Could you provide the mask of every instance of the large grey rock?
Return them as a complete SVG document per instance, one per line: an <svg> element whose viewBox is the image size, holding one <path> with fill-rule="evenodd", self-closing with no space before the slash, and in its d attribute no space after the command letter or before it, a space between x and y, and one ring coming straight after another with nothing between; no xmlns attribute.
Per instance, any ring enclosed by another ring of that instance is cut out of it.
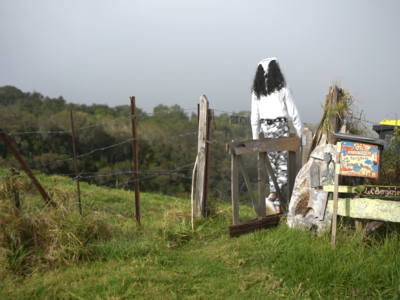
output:
<svg viewBox="0 0 400 300"><path fill-rule="evenodd" d="M300 170L296 178L291 199L289 205L287 221L289 227L298 227L306 229L316 228L317 232L328 231L331 229L332 213L326 210L324 220L320 221L318 217L320 211L316 211L309 205L310 199L310 193L312 190L310 184L310 168L314 161L319 166L320 182L322 186L322 176L326 176L327 172L327 166L324 160L324 154L329 152L332 156L332 160L334 160L336 152L336 147L331 144L327 144L327 139L324 134L319 144L312 152L309 160Z"/></svg>

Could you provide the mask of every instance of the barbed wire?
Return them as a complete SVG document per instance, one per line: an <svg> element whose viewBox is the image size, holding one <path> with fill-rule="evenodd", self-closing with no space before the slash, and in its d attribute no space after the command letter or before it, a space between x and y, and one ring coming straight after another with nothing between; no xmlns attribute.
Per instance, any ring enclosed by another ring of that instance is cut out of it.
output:
<svg viewBox="0 0 400 300"><path fill-rule="evenodd" d="M53 186L70 181L73 181L77 179L81 180L82 179L93 178L102 177L113 176L123 174L133 174L137 173L146 172L146 170L142 171L138 172L132 171L116 172L105 174L96 175L88 176L82 176L83 172L82 172L77 176L66 179L61 181L57 181L50 184L44 185L44 187L48 187ZM141 177L137 180L141 181L140 180L149 178L161 175L166 175L177 170L178 169L173 169L175 170L165 170L156 174L154 174L151 176L143 177ZM191 179L192 177L185 176L182 174L173 174L173 176L178 176L178 177ZM60 174L54 174L52 175L63 176ZM183 169L186 170L193 170L191 169ZM187 166L186 164L184 167Z"/></svg>
<svg viewBox="0 0 400 300"><path fill-rule="evenodd" d="M53 134L58 133L56 134L65 133L71 133L72 129L68 130L60 130L56 131L46 130L33 131L13 132L15 131L10 132L0 131L0 133L4 133L10 136L12 135L31 134ZM113 122L124 119L128 118L135 119L135 115L130 115L128 116L106 121L96 124L94 124L86 126L79 128L74 128L74 131L78 131L103 125L107 123Z"/></svg>
<svg viewBox="0 0 400 300"><path fill-rule="evenodd" d="M190 132L192 133L188 133L172 136L148 136L140 137L135 139L133 138L128 139L122 142L118 143L105 147L95 149L87 153L77 156L77 160L88 155L90 155L98 151L102 151L121 145L134 140L137 140L145 138L156 138L154 139L161 138L173 138L180 137L197 134L199 132ZM41 166L45 166L57 163L63 162L70 161L74 160L74 157L71 157L71 158L59 160L53 162L42 164L30 166L28 167L32 168L36 168Z"/></svg>
<svg viewBox="0 0 400 300"><path fill-rule="evenodd" d="M113 185L105 187L103 185L102 189L98 189L98 190L82 194L81 196L85 196L86 195L95 193L100 191L105 188L108 189L110 189L117 186L125 184L133 183L137 181L139 181L151 178L161 175L166 175L181 169L186 167L190 165L194 165L194 163L190 163L185 165L169 171L167 172L162 172L148 176L140 178L136 180L130 180L126 181Z"/></svg>

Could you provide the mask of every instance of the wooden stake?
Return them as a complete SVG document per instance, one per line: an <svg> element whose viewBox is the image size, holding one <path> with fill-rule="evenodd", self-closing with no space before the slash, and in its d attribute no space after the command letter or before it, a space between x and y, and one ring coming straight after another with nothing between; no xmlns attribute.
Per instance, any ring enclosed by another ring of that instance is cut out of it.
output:
<svg viewBox="0 0 400 300"><path fill-rule="evenodd" d="M200 98L200 111L199 120L198 143L198 160L196 181L195 204L195 213L197 217L203 216L205 204L204 203L205 195L204 197L205 188L206 180L205 182L206 170L206 141L205 141L207 134L207 118L208 106L209 102L206 96L202 95Z"/></svg>
<svg viewBox="0 0 400 300"><path fill-rule="evenodd" d="M332 144L332 146L335 142L335 139L333 135L338 132L338 116L332 112L331 111L330 119L331 129L328 134L329 134L328 139L328 143ZM336 85L333 89L333 93L330 104L330 110L332 111L335 105L336 106L338 103L339 99L339 93L338 88Z"/></svg>
<svg viewBox="0 0 400 300"><path fill-rule="evenodd" d="M302 141L301 145L302 157L302 165L304 165L307 163L308 159L308 152L310 151L312 140L312 131L307 128L304 128L302 132ZM303 143L303 140L305 140L305 143Z"/></svg>
<svg viewBox="0 0 400 300"><path fill-rule="evenodd" d="M258 186L259 204L261 217L265 217L266 215L266 185L265 166L265 157L268 157L266 153L262 152L258 152ZM264 134L263 132L259 132L258 137L259 141L264 139Z"/></svg>
<svg viewBox="0 0 400 300"><path fill-rule="evenodd" d="M135 201L135 205L136 219L139 225L141 225L141 220L140 201L139 178L138 171L139 173L138 160L137 135L137 131L136 120L137 117L136 112L136 107L135 98L133 95L130 99L131 100L131 104L132 126L132 144L133 152L134 174L134 179Z"/></svg>
<svg viewBox="0 0 400 300"><path fill-rule="evenodd" d="M326 99L324 109L323 115L319 124L318 125L314 135L314 137L311 143L311 146L308 152L307 157L307 162L309 158L313 149L318 145L320 137L321 137L322 133L323 122L324 122L327 112L327 111L326 107L329 101L331 102L332 100L333 95L332 93L330 100L329 99ZM329 87L329 94L327 95L331 94L332 87Z"/></svg>
<svg viewBox="0 0 400 300"><path fill-rule="evenodd" d="M209 196L209 181L210 159L210 151L211 145L208 143L206 143L205 146L206 147L205 152L205 167L204 182L203 203L203 216L206 217L208 216L209 208L208 200ZM211 120L212 118L211 113L211 109L208 109L207 112L206 134L206 140L210 141L211 139Z"/></svg>
<svg viewBox="0 0 400 300"><path fill-rule="evenodd" d="M74 161L76 177L77 188L78 196L78 202L80 214L82 214L81 198L80 193L80 192L79 173L77 159L76 147L75 138L74 128L73 115L72 109L70 109L71 128L72 137L73 143L73 147Z"/></svg>
<svg viewBox="0 0 400 300"><path fill-rule="evenodd" d="M285 202L284 202L282 198L281 205L283 207L283 211L287 212L288 210L289 205L294 186L297 173L296 156L296 152L292 151L288 151L288 155L287 176L287 198Z"/></svg>
<svg viewBox="0 0 400 300"><path fill-rule="evenodd" d="M338 141L336 150L335 169L334 189L333 200L333 209L332 226L332 230L331 245L334 246L336 241L337 221L338 201L338 195L339 179L340 167L340 163L339 158L340 160L341 146L341 142Z"/></svg>
<svg viewBox="0 0 400 300"><path fill-rule="evenodd" d="M56 205L44 189L35 176L32 172L31 170L17 150L11 142L8 137L5 133L0 133L0 136L8 148L15 158L19 163L39 192L42 196L46 203L51 205L55 207ZM5 132L1 129L0 127L0 132Z"/></svg>
<svg viewBox="0 0 400 300"><path fill-rule="evenodd" d="M232 204L233 225L235 225L239 223L239 206L238 175L238 158L235 154L231 154L231 184Z"/></svg>

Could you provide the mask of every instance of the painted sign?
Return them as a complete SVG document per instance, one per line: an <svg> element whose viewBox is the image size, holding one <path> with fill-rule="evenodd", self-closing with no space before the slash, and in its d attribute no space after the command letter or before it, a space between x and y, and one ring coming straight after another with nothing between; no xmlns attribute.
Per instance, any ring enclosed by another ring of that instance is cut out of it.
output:
<svg viewBox="0 0 400 300"><path fill-rule="evenodd" d="M376 195L388 197L399 197L400 195L400 188L398 187L394 187L376 186L365 186L365 188L363 192L363 194L368 195Z"/></svg>
<svg viewBox="0 0 400 300"><path fill-rule="evenodd" d="M379 160L380 152L378 146L374 145L356 142L348 141L341 141L340 166L340 175L349 176L367 177L374 178L378 178L379 164Z"/></svg>

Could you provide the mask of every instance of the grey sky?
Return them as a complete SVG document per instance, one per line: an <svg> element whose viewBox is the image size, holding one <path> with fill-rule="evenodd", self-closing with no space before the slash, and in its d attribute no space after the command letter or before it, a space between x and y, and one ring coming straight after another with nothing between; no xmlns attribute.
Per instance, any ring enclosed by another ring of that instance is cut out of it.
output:
<svg viewBox="0 0 400 300"><path fill-rule="evenodd" d="M369 121L378 122L386 117L395 118L394 112L400 116L400 107L396 90L400 68L399 53L400 1L305 1L231 1L37 1L1 0L0 5L0 86L13 85L25 91L36 91L51 97L63 96L68 102L107 104L111 106L129 104L129 96L136 96L137 106L149 112L158 104L172 105L177 104L184 108L196 107L202 93L209 98L211 108L229 111L250 110L250 89L258 62L267 57L276 56L291 88L304 123L318 123L322 115L321 106L329 86L339 76L344 87L357 95L359 109L364 111Z"/></svg>

